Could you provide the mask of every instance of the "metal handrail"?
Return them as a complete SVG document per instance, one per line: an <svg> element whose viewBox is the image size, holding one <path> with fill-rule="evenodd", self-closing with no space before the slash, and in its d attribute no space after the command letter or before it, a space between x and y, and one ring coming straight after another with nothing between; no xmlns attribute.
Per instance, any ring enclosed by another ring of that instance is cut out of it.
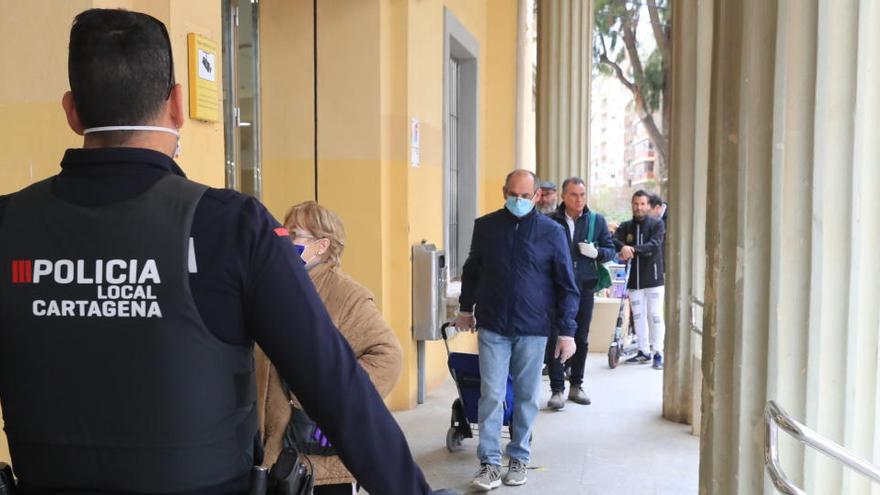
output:
<svg viewBox="0 0 880 495"><path fill-rule="evenodd" d="M695 333L701 336L703 335L702 329L697 325L696 318L696 312L695 307L699 306L700 308L704 308L704 302L701 300L691 295L690 300L691 305L690 318L690 322L691 330Z"/></svg>
<svg viewBox="0 0 880 495"><path fill-rule="evenodd" d="M766 467L773 484L779 492L788 495L806 495L805 491L798 487L786 476L779 462L778 443L778 429L781 428L801 443L811 447L855 470L876 482L880 483L880 466L875 465L847 450L839 444L820 435L796 420L786 412L775 402L771 400L766 405L764 414L765 432L764 458Z"/></svg>

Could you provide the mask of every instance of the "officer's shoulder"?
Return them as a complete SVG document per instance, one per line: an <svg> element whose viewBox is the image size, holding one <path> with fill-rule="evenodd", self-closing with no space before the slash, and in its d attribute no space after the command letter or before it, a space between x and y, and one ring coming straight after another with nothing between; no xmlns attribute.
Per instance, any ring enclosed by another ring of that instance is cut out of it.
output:
<svg viewBox="0 0 880 495"><path fill-rule="evenodd" d="M22 193L38 187L38 185L44 182L53 180L54 176L44 180L36 182L18 190L14 192L6 194L0 195L0 224L2 224L2 221L9 204L15 196Z"/></svg>
<svg viewBox="0 0 880 495"><path fill-rule="evenodd" d="M232 213L260 216L272 216L260 201L253 197L230 189L209 187L205 192L202 198L200 205L209 210L220 210Z"/></svg>
<svg viewBox="0 0 880 495"><path fill-rule="evenodd" d="M238 230L240 234L246 232L262 235L268 226L270 231L280 225L277 221L259 200L251 196L243 194L233 190L214 188L207 188L201 199L196 214L203 221L215 226L226 225L230 228Z"/></svg>
<svg viewBox="0 0 880 495"><path fill-rule="evenodd" d="M246 203L250 197L233 190L224 188L214 188L208 187L203 196L203 200L213 205L221 206L241 204L242 205Z"/></svg>

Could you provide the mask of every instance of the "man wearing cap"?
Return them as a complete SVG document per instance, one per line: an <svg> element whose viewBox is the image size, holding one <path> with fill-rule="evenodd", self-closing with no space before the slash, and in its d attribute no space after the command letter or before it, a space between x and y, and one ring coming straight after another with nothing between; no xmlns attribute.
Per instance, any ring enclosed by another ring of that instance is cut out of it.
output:
<svg viewBox="0 0 880 495"><path fill-rule="evenodd" d="M557 205L557 188L556 184L550 181L544 181L539 184L540 194L539 199L536 206L539 212L546 215L551 215L556 211Z"/></svg>

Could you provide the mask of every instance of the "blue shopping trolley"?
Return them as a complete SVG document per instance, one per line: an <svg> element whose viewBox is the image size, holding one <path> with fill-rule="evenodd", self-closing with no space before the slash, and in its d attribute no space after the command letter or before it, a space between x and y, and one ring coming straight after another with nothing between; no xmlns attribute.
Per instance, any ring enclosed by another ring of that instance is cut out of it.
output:
<svg viewBox="0 0 880 495"><path fill-rule="evenodd" d="M455 382L459 397L453 402L452 407L450 426L446 436L446 447L451 452L461 451L463 439L473 437L478 430L478 405L481 393L480 386L479 356L476 354L452 352L449 346L447 329L452 326L453 322L446 322L441 327L441 333L448 355L448 367L451 375ZM504 406L503 425L508 428L508 435L512 418L514 397L512 377L508 376Z"/></svg>

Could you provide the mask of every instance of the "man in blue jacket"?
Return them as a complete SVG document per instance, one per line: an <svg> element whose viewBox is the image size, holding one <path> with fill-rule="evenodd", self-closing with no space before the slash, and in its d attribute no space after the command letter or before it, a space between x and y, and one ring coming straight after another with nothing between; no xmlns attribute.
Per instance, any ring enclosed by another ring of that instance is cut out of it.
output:
<svg viewBox="0 0 880 495"><path fill-rule="evenodd" d="M611 260L616 253L604 216L589 210L586 203L586 186L582 179L574 177L564 180L562 188L562 203L551 217L564 228L570 248L576 285L580 291L580 301L576 318L577 330L575 337L577 350L570 362L571 367L570 384L568 399L578 404L589 405L591 401L582 388L588 347L589 330L594 306L594 290L598 281L598 264ZM565 405L564 391L565 387L564 366L562 362L556 359L550 359L549 370L552 394L547 407L557 410L563 409ZM555 346L557 332L555 327L547 346Z"/></svg>
<svg viewBox="0 0 880 495"><path fill-rule="evenodd" d="M510 464L503 480L504 484L516 486L526 483L526 468L529 462L532 425L539 409L539 390L544 351L554 315L560 332L554 356L564 362L575 352L574 339L579 293L574 281L568 243L561 225L534 210L537 193L535 174L525 170L516 170L507 176L503 190L506 207L475 220L470 254L463 268L459 315L455 326L461 330L479 329L481 392L479 407L480 440L478 450L480 469L472 483L475 488L487 491L502 485L500 434L503 420L503 408L508 374L512 376L515 397L510 442L507 447Z"/></svg>

